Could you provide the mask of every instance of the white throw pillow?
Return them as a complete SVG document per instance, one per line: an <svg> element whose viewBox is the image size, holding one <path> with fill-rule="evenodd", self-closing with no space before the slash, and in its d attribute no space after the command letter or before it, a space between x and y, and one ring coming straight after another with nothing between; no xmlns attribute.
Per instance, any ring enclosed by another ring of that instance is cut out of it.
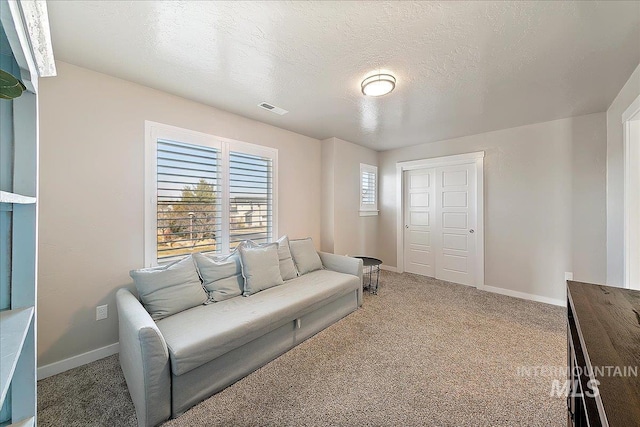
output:
<svg viewBox="0 0 640 427"><path fill-rule="evenodd" d="M299 274L301 275L324 268L311 238L305 238L307 239L291 240L289 243L291 253Z"/></svg>
<svg viewBox="0 0 640 427"><path fill-rule="evenodd" d="M298 274L290 250L289 241L288 236L284 235L274 243L278 243L278 252L280 272L283 280L289 280L298 276ZM272 243L263 244L259 244L251 240L243 241L241 245L251 247L268 245Z"/></svg>
<svg viewBox="0 0 640 427"><path fill-rule="evenodd" d="M130 275L134 281L142 303L151 316L156 321L174 314L205 303L208 297L200 281L192 256L188 256L183 259L166 265L136 270L131 270Z"/></svg>
<svg viewBox="0 0 640 427"><path fill-rule="evenodd" d="M244 287L244 280L242 272L239 253L236 251L226 256L220 256L198 253L192 255L194 259L199 273L205 288L209 293L209 300L217 302L232 298L242 294Z"/></svg>
<svg viewBox="0 0 640 427"><path fill-rule="evenodd" d="M276 241L278 244L278 250L280 271L282 276L283 280L289 280L299 276L295 266L290 249L289 241L288 236L285 235Z"/></svg>
<svg viewBox="0 0 640 427"><path fill-rule="evenodd" d="M240 258L242 267L242 274L245 280L243 296L248 296L258 292L284 283L280 272L277 243L257 246L241 245L239 247Z"/></svg>

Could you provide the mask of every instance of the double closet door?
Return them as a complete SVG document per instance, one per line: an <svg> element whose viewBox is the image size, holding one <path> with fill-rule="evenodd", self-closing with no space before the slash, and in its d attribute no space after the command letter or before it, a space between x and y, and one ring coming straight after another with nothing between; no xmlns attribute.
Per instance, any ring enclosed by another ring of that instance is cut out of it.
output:
<svg viewBox="0 0 640 427"><path fill-rule="evenodd" d="M410 272L452 282L469 285L476 285L476 248L477 244L475 230L477 221L476 202L477 193L475 164L463 164L459 165L404 171L404 270Z"/></svg>

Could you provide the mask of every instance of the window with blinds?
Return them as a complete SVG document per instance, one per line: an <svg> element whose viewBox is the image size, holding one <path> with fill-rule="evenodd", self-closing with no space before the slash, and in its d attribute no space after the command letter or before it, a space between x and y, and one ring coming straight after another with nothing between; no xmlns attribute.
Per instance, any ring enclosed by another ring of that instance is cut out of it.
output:
<svg viewBox="0 0 640 427"><path fill-rule="evenodd" d="M146 128L147 135L145 203L145 265L150 266L167 263L194 252L218 253L223 254L231 252L244 240L251 240L257 243L271 242L277 234L277 149L225 139L147 121Z"/></svg>
<svg viewBox="0 0 640 427"><path fill-rule="evenodd" d="M157 142L157 260L162 261L194 252L221 252L222 208L220 185L220 150L214 148L160 139Z"/></svg>
<svg viewBox="0 0 640 427"><path fill-rule="evenodd" d="M365 171L362 175L362 205L364 206L375 207L376 201L376 196L375 192L376 186L376 178L375 173Z"/></svg>
<svg viewBox="0 0 640 427"><path fill-rule="evenodd" d="M364 164L360 164L360 213L362 216L371 215L377 215L378 211L377 202L377 167L375 166Z"/></svg>
<svg viewBox="0 0 640 427"><path fill-rule="evenodd" d="M270 242L273 237L272 233L273 167L271 158L235 152L230 152L229 159L229 239L230 250L234 249L242 240L251 240L258 243Z"/></svg>

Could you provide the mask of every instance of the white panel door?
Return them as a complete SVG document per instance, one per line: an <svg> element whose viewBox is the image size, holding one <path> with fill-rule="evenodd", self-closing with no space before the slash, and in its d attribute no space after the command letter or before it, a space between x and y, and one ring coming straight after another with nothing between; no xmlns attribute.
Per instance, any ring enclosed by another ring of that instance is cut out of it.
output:
<svg viewBox="0 0 640 427"><path fill-rule="evenodd" d="M475 285L476 253L476 237L475 233L476 223L476 164L463 164L461 165L441 167L435 169L435 193L436 197L434 226L432 229L433 245L435 256L435 277L442 280L469 285Z"/></svg>
<svg viewBox="0 0 640 427"><path fill-rule="evenodd" d="M404 172L404 198L405 202L404 211L405 215L404 234L404 263L405 271L431 277L435 277L435 256L432 245L432 229L435 211L434 183L435 169L424 169Z"/></svg>

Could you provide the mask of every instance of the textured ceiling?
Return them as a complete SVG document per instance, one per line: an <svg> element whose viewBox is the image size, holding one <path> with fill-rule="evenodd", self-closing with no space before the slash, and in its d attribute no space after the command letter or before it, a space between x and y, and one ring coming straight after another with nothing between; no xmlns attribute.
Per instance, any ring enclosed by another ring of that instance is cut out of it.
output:
<svg viewBox="0 0 640 427"><path fill-rule="evenodd" d="M48 1L55 58L139 83L320 139L334 136L378 150L383 150L605 110L640 61L640 2L397 2L320 2L94 1ZM394 93L380 98L365 98L360 91L360 81L375 69L389 70L398 78ZM291 111L282 117L256 107L263 100Z"/></svg>

